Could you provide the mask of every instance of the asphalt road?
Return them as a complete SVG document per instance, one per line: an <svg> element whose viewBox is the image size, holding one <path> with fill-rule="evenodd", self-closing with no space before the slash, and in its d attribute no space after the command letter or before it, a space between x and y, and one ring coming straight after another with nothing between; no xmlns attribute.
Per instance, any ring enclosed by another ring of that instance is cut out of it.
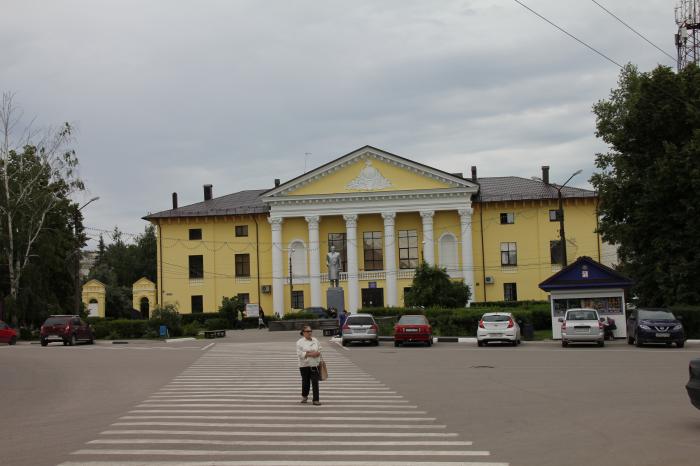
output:
<svg viewBox="0 0 700 466"><path fill-rule="evenodd" d="M346 349L322 337L329 359L331 379L321 385L322 411L341 407L342 402L353 403L351 387L382 387L402 402L410 403L432 420L433 428L472 443L456 449L489 453L487 457L437 457L438 446L416 458L387 455L385 460L407 465L409 460L435 464L468 464L473 461L518 465L700 465L700 412L690 405L685 390L688 360L700 354L700 345L689 344L683 349L659 347L635 348L618 341L603 348L582 346L564 349L554 343L524 343L519 347L497 347L477 348L475 344L440 343L430 347L396 347L384 342L378 347L352 346ZM249 330L231 333L225 340L172 343L140 342L117 346L104 341L92 346L62 347L19 344L15 347L0 347L0 463L4 465L54 465L66 462L111 461L115 464L161 460L165 464L176 464L171 456L139 455L121 456L124 448L147 448L120 444L112 456L93 451L105 437L103 433L151 398L168 398L188 378L206 377L212 360L227 364L228 375L244 369L249 379L267 385L263 378L288 370L294 375L295 368L289 366L297 334ZM177 461L236 460L235 447L226 447L234 457L207 456L208 450L199 451L197 457L177 457ZM263 368L260 376L250 378L251 371L271 363L282 364L273 371ZM364 460L359 457L318 457L320 462ZM296 388L292 388L290 408L298 409ZM249 464L258 457L251 452L237 464ZM293 387L298 383L292 375L285 383ZM285 464L285 456L276 456L278 464ZM300 416L312 416L317 412L305 411ZM236 376L224 375L227 382Z"/></svg>

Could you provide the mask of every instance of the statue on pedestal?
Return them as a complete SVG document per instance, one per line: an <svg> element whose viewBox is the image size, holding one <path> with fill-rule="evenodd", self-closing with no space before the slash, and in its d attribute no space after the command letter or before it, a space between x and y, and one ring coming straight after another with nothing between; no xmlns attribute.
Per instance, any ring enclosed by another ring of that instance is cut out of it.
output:
<svg viewBox="0 0 700 466"><path fill-rule="evenodd" d="M342 270L342 263L341 258L341 254L335 251L335 246L331 246L326 259L328 270L328 277L332 287L339 287L339 277Z"/></svg>

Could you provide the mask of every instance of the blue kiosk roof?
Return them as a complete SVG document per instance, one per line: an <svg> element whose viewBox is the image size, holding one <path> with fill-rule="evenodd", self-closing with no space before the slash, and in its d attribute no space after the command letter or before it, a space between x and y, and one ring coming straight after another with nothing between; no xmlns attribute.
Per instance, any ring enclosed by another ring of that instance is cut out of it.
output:
<svg viewBox="0 0 700 466"><path fill-rule="evenodd" d="M581 256L574 262L542 282L538 286L543 290L549 292L555 290L582 290L596 288L628 288L633 285L633 281L614 270L586 256Z"/></svg>

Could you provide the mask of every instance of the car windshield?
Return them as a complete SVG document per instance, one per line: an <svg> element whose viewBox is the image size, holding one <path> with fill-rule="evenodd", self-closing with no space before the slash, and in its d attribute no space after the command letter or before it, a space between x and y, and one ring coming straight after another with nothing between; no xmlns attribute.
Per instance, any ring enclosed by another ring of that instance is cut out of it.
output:
<svg viewBox="0 0 700 466"><path fill-rule="evenodd" d="M567 315L567 320L576 320L580 321L585 320L597 320L597 316L595 311L570 311Z"/></svg>
<svg viewBox="0 0 700 466"><path fill-rule="evenodd" d="M44 325L65 325L70 319L70 317L50 317L45 321Z"/></svg>
<svg viewBox="0 0 700 466"><path fill-rule="evenodd" d="M509 320L511 316L505 315L484 315L481 319L485 322L505 322Z"/></svg>
<svg viewBox="0 0 700 466"><path fill-rule="evenodd" d="M351 316L353 317L348 317L347 324L348 325L371 325L374 323L372 317L364 316Z"/></svg>
<svg viewBox="0 0 700 466"><path fill-rule="evenodd" d="M426 325L427 321L425 317L421 315L413 315L415 316L408 315L404 315L399 319L398 324L405 325Z"/></svg>
<svg viewBox="0 0 700 466"><path fill-rule="evenodd" d="M639 310L639 320L676 320L675 316L671 312L665 311L659 311Z"/></svg>

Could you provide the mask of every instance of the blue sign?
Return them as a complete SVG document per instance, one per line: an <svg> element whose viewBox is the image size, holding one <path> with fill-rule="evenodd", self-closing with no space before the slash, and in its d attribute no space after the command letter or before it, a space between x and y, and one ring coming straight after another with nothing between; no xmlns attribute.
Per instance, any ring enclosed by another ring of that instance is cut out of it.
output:
<svg viewBox="0 0 700 466"><path fill-rule="evenodd" d="M371 281L369 282L368 283L368 288L373 289L377 288L377 282L373 282Z"/></svg>
<svg viewBox="0 0 700 466"><path fill-rule="evenodd" d="M160 325L159 329L159 333L160 337L168 337L168 329L166 325Z"/></svg>

